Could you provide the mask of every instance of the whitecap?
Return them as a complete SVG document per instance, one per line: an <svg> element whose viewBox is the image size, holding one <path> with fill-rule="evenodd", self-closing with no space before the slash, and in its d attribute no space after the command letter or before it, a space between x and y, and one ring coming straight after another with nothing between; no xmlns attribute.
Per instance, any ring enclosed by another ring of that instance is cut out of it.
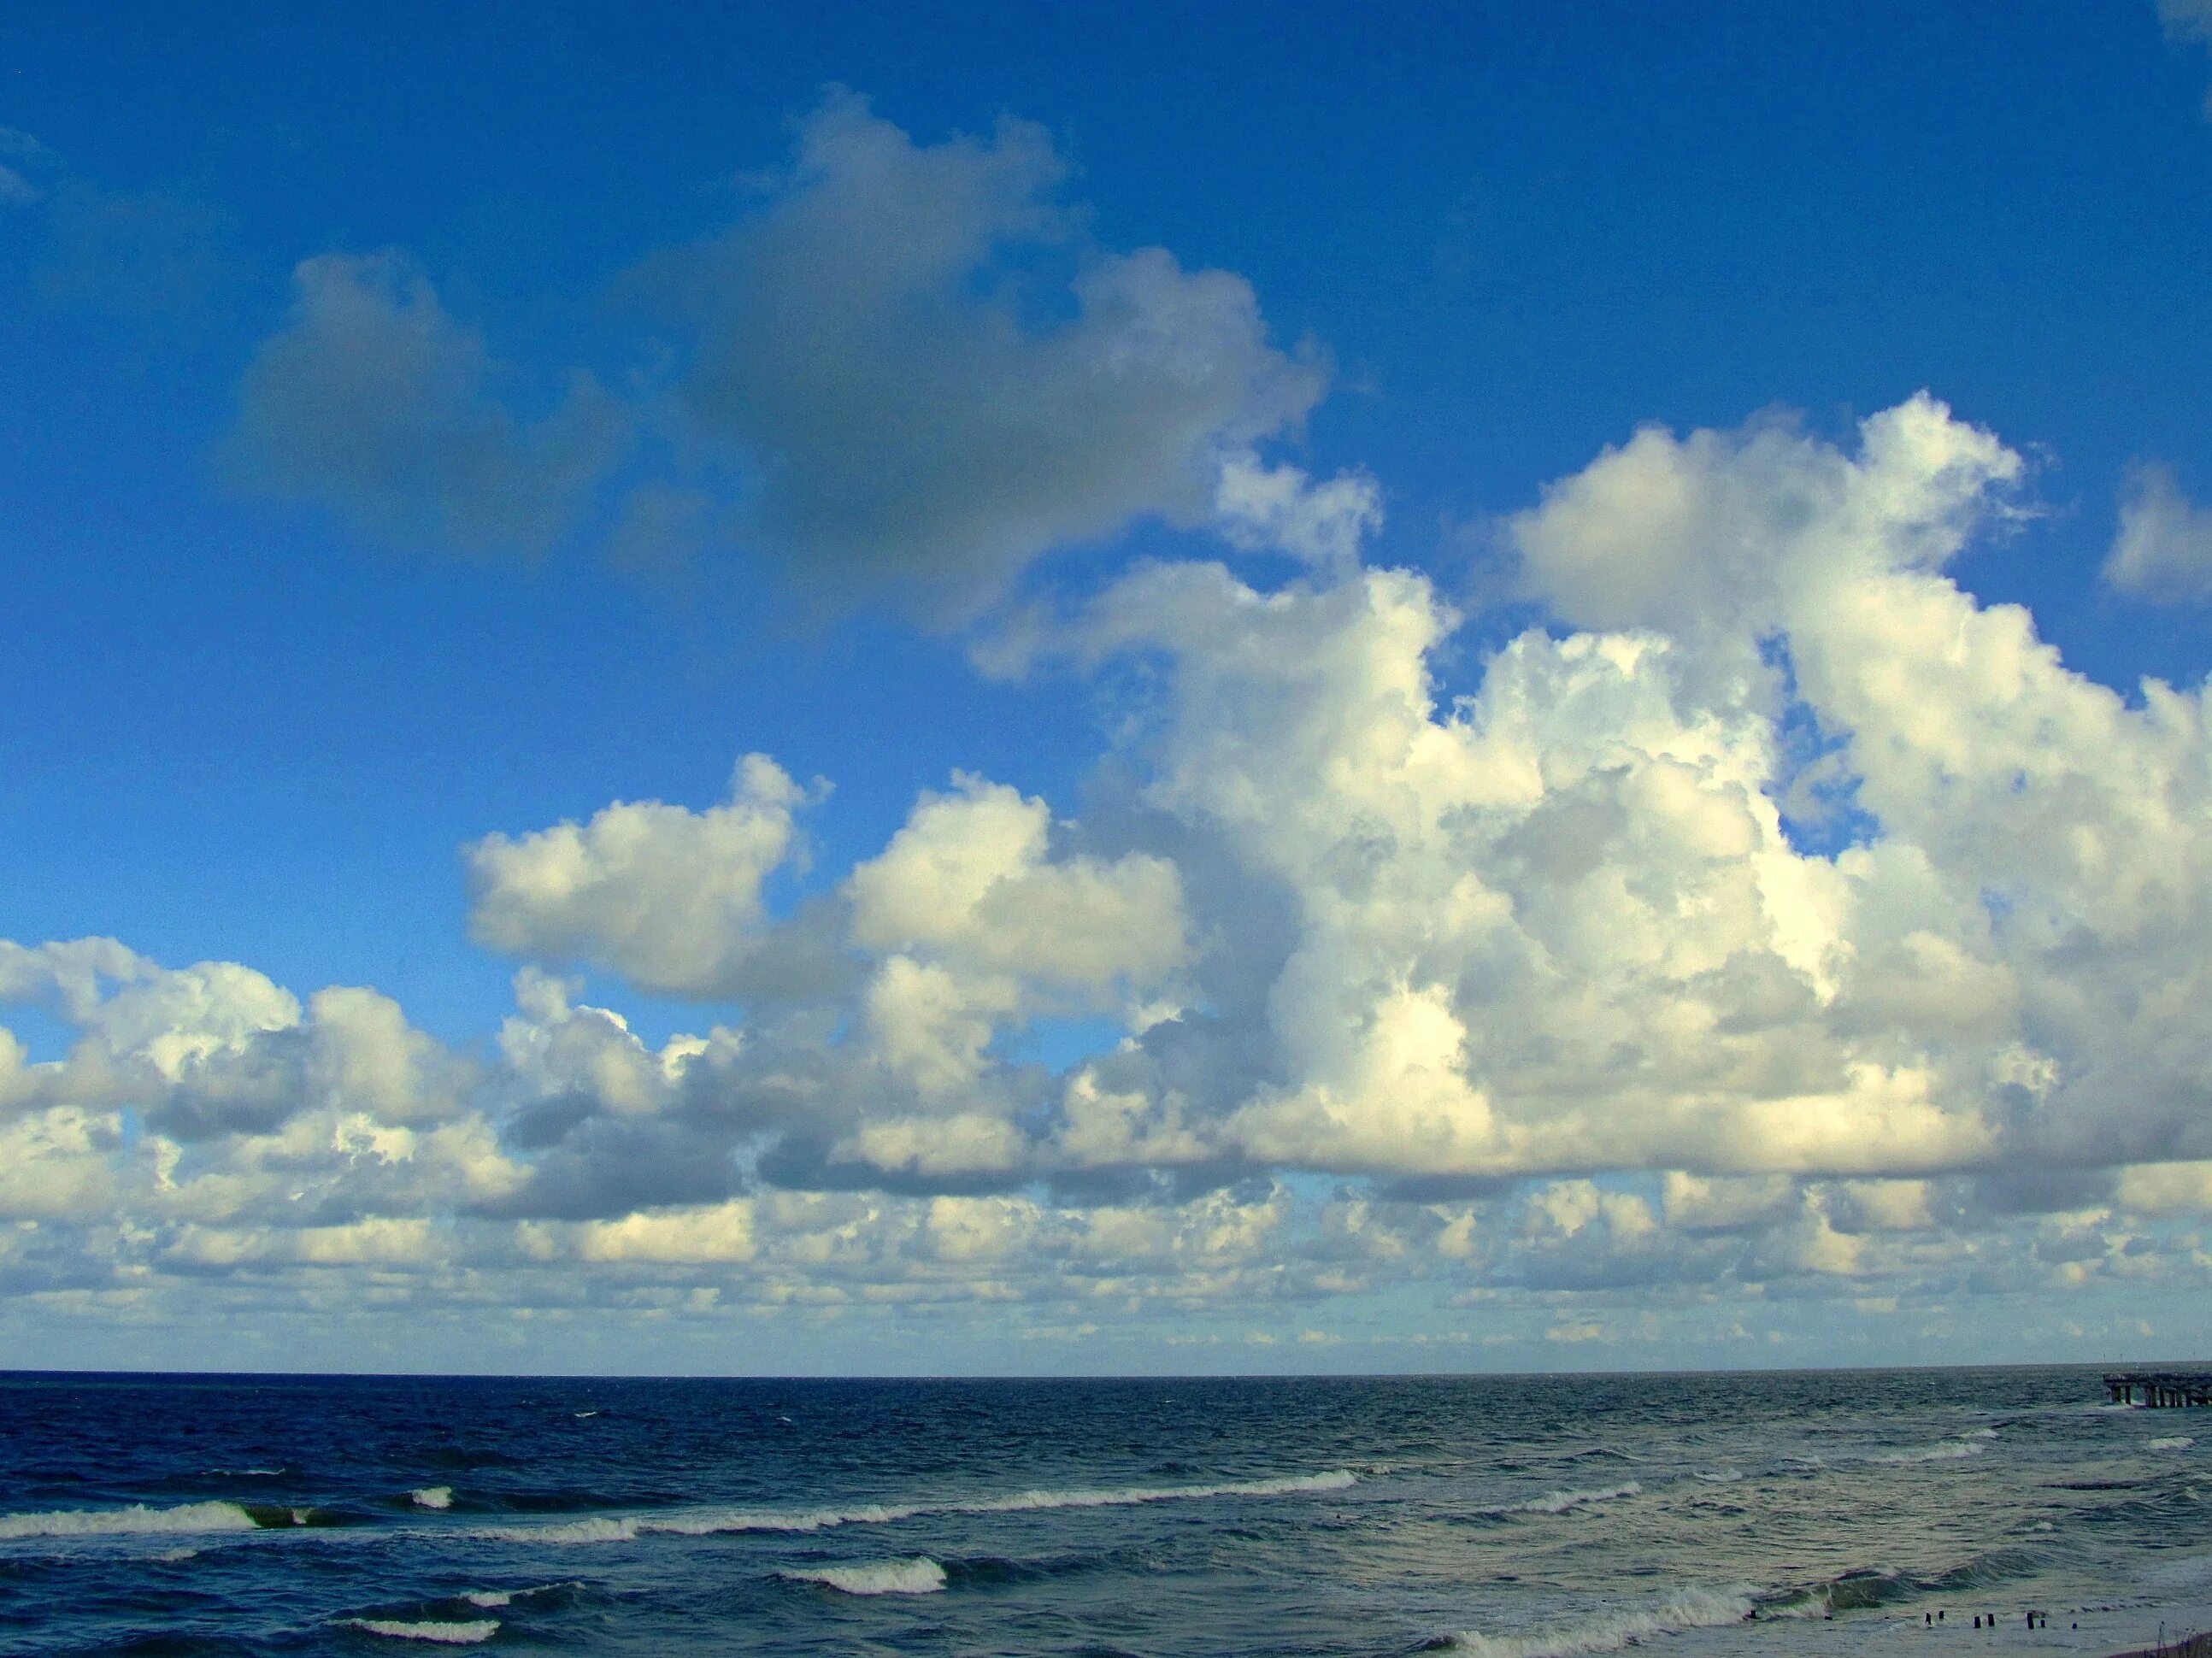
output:
<svg viewBox="0 0 2212 1658"><path fill-rule="evenodd" d="M572 1580L513 1589L482 1589L465 1592L457 1598L473 1606L486 1609L498 1609L510 1606L514 1601L568 1589L583 1588L585 1584Z"/></svg>
<svg viewBox="0 0 2212 1658"><path fill-rule="evenodd" d="M454 1493L450 1486L441 1485L417 1489L410 1493L410 1500L415 1505L427 1509L443 1510L451 1508Z"/></svg>
<svg viewBox="0 0 2212 1658"><path fill-rule="evenodd" d="M1475 1512L1493 1516L1522 1513L1555 1515L1579 1508L1621 1499L1641 1494L1643 1488L1639 1482L1630 1481L1613 1486L1598 1489L1553 1491L1522 1501L1481 1509Z"/></svg>
<svg viewBox="0 0 2212 1658"><path fill-rule="evenodd" d="M1469 1630L1454 1637L1455 1649L1484 1658L1575 1658L1576 1655L1612 1652L1656 1634L1740 1623L1751 1617L1752 1603L1741 1594L1685 1588L1653 1602L1610 1606L1569 1623L1532 1631L1492 1635Z"/></svg>
<svg viewBox="0 0 2212 1658"><path fill-rule="evenodd" d="M501 1625L495 1619L465 1621L415 1621L356 1618L339 1620L343 1626L356 1628L381 1637L451 1644L476 1644L490 1639Z"/></svg>
<svg viewBox="0 0 2212 1658"><path fill-rule="evenodd" d="M2178 1450L2191 1448L2196 1442L2191 1436L2172 1436L2152 1438L2145 1441L2145 1448L2154 1450Z"/></svg>
<svg viewBox="0 0 2212 1658"><path fill-rule="evenodd" d="M1940 1442L1936 1444L1859 1454L1855 1460L1886 1465L1917 1464L1966 1458L1981 1454L1987 1449L1986 1441L1969 1438Z"/></svg>
<svg viewBox="0 0 2212 1658"><path fill-rule="evenodd" d="M787 1568L776 1574L788 1580L817 1583L850 1594L865 1596L885 1594L921 1594L941 1592L946 1588L947 1576L939 1563L925 1556L902 1559L840 1564L814 1568Z"/></svg>
<svg viewBox="0 0 2212 1658"><path fill-rule="evenodd" d="M257 1522L244 1507L231 1502L206 1501L160 1509L142 1504L118 1509L30 1512L0 1515L0 1540L239 1531L256 1529Z"/></svg>
<svg viewBox="0 0 2212 1658"><path fill-rule="evenodd" d="M1107 1507L1229 1497L1264 1497L1343 1490L1356 1483L1357 1476L1339 1469L1323 1473L1216 1485L1087 1489L1036 1489L1005 1497L954 1504L935 1505L923 1511L957 1514L985 1514L1066 1508Z"/></svg>
<svg viewBox="0 0 2212 1658"><path fill-rule="evenodd" d="M1731 1467L1695 1471L1692 1476L1700 1482L1710 1484L1729 1484L1739 1482L1747 1478L1743 1471Z"/></svg>
<svg viewBox="0 0 2212 1658"><path fill-rule="evenodd" d="M1070 1508L1109 1507L1224 1497L1279 1496L1341 1490L1358 1482L1355 1474L1340 1470L1315 1474L1208 1485L1063 1489L1039 1488L999 1497L896 1506L865 1505L850 1508L682 1509L641 1515L592 1516L568 1521L521 1527L486 1527L473 1534L486 1540L520 1543L599 1544L631 1541L648 1533L693 1536L758 1531L810 1533L854 1524L889 1524L925 1515L982 1515Z"/></svg>

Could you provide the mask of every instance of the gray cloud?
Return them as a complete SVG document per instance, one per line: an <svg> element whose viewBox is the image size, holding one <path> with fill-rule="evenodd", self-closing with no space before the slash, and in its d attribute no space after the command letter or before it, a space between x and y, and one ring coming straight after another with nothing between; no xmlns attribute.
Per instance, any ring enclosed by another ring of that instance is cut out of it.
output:
<svg viewBox="0 0 2212 1658"><path fill-rule="evenodd" d="M2136 597L2160 601L2200 603L2212 598L2212 511L2194 506L2183 494L2170 467L2153 462L2131 468L2122 496L2119 531L2103 569L2104 579L2117 590Z"/></svg>
<svg viewBox="0 0 2212 1658"><path fill-rule="evenodd" d="M1005 118L988 134L920 145L854 94L837 90L799 125L789 168L760 179L757 208L717 236L647 257L633 282L674 325L675 342L640 343L641 389L626 408L581 374L558 409L534 423L515 412L482 337L449 313L425 276L403 253L325 254L297 266L291 316L253 355L226 461L237 481L266 494L330 506L364 532L429 550L540 551L573 525L641 422L661 437L612 507L605 553L619 568L668 580L717 547L738 546L769 556L811 606L831 610L890 592L941 621L971 614L1044 554L1104 540L1144 517L1217 528L1237 546L1343 566L1381 519L1380 491L1364 475L1324 479L1261 459L1255 446L1296 426L1322 395L1328 376L1316 357L1273 344L1249 283L1224 270L1185 270L1166 249L1103 247L1064 193L1071 168L1036 125ZM162 240L159 202L113 197L87 225L109 240Z"/></svg>
<svg viewBox="0 0 2212 1658"><path fill-rule="evenodd" d="M1206 516L1224 455L1295 422L1320 397L1322 371L1273 347L1249 284L1225 270L1187 271L1162 248L1117 254L1095 246L1056 195L1069 170L1040 127L1006 118L989 136L919 146L856 95L838 91L802 124L793 165L763 210L707 245L665 256L653 267L699 328L699 350L681 387L681 404L700 430L735 444L754 488L754 533L805 575L810 592L860 592L888 580L971 601L1049 549L1102 538L1146 513L1189 522Z"/></svg>
<svg viewBox="0 0 2212 1658"><path fill-rule="evenodd" d="M526 425L495 393L495 372L481 337L448 314L426 276L398 253L365 255L326 255L303 261L294 272L295 304L287 325L260 345L241 383L240 417L226 459L239 483L276 497L325 504L364 531L407 544L469 552L543 550L568 527L583 495L620 456L627 419L590 375L575 375L562 404L541 422Z"/></svg>
<svg viewBox="0 0 2212 1658"><path fill-rule="evenodd" d="M2212 46L2212 0L2157 0L2157 11L2160 21L2170 39ZM2212 91L2208 91L2204 107L2208 118L2212 118Z"/></svg>

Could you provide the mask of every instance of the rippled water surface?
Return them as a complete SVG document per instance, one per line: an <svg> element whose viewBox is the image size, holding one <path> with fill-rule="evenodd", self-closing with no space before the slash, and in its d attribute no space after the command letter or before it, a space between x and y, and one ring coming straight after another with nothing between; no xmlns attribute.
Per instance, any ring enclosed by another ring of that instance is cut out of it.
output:
<svg viewBox="0 0 2212 1658"><path fill-rule="evenodd" d="M1518 1658L1635 1647L1688 1655L2039 1650L2100 1652L2202 1623L2212 1586L2212 1412L2159 1412L2106 1408L2094 1374L2056 1370L1644 1377L1072 1382L522 1381L0 1376L0 1652L396 1653L450 1645L582 1653L1382 1655L1445 1649ZM2051 1627L2028 1634L2027 1608L2045 1610Z"/></svg>

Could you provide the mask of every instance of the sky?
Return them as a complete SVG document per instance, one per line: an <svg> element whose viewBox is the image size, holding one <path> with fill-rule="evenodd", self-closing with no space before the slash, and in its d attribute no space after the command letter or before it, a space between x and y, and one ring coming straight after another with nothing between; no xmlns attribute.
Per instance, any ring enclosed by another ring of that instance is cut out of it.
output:
<svg viewBox="0 0 2212 1658"><path fill-rule="evenodd" d="M2202 1357L2212 1346L2212 3L1663 7L1560 6L576 6L12 9L0 27L0 1367L874 1374L1628 1370Z"/></svg>

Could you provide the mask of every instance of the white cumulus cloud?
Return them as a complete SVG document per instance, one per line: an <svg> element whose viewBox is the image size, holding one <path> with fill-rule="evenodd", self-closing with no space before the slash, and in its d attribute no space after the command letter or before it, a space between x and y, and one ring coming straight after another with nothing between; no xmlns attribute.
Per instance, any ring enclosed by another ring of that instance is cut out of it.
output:
<svg viewBox="0 0 2212 1658"><path fill-rule="evenodd" d="M794 813L808 797L772 760L754 754L739 762L726 803L699 811L657 801L615 803L580 824L572 821L514 837L495 833L465 849L471 896L470 932L478 943L505 954L555 962L577 961L613 969L642 987L682 994L726 993L732 976L755 944L763 919L762 883L794 852Z"/></svg>

